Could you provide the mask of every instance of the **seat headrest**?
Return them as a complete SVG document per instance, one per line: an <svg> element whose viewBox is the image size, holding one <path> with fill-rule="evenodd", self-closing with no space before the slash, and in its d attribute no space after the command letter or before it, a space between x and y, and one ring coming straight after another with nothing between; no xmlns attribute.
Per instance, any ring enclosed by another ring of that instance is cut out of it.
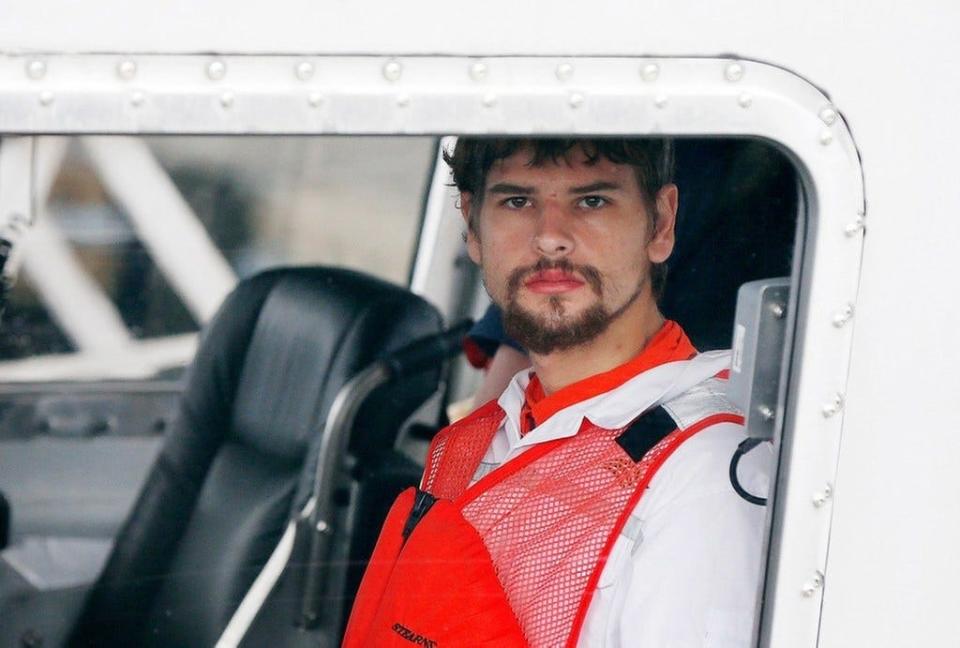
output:
<svg viewBox="0 0 960 648"><path fill-rule="evenodd" d="M204 407L227 437L278 458L301 462L310 438L320 429L336 394L349 378L377 359L415 339L442 330L441 317L430 304L406 290L358 272L338 268L307 267L270 270L240 283L224 304L204 336L188 386L208 401ZM384 398L386 408L394 401L398 416L407 404Z"/></svg>

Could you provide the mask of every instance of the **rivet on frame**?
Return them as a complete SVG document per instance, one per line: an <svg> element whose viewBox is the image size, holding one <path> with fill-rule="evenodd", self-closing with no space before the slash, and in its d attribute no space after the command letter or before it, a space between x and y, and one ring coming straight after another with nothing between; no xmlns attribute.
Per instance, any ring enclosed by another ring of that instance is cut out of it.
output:
<svg viewBox="0 0 960 648"><path fill-rule="evenodd" d="M865 229L865 217L861 214L855 221L845 227L844 233L848 237L854 237Z"/></svg>
<svg viewBox="0 0 960 648"><path fill-rule="evenodd" d="M488 108L495 106L498 101L498 96L494 93L488 93L483 96L482 103L483 105Z"/></svg>
<svg viewBox="0 0 960 648"><path fill-rule="evenodd" d="M320 106L324 101L324 96L320 92L311 92L308 96L308 102L310 106L316 108Z"/></svg>
<svg viewBox="0 0 960 648"><path fill-rule="evenodd" d="M833 140L833 133L829 130L823 130L819 136L819 142L825 146L831 144Z"/></svg>
<svg viewBox="0 0 960 648"><path fill-rule="evenodd" d="M220 96L220 103L224 108L228 108L232 107L235 101L235 97L232 92L226 91L228 92L223 92Z"/></svg>
<svg viewBox="0 0 960 648"><path fill-rule="evenodd" d="M660 66L654 63L648 63L641 68L640 75L644 82L653 82L657 80L660 72Z"/></svg>
<svg viewBox="0 0 960 648"><path fill-rule="evenodd" d="M849 303L834 315L833 322L833 326L837 328L841 328L849 322L853 318L854 312L854 308L853 304Z"/></svg>
<svg viewBox="0 0 960 648"><path fill-rule="evenodd" d="M29 78L36 80L42 79L45 76L47 69L46 63L41 60L30 60L26 65L26 72Z"/></svg>
<svg viewBox="0 0 960 648"><path fill-rule="evenodd" d="M296 78L301 81L308 81L314 76L315 68L313 64L307 61L302 61L296 65L294 70Z"/></svg>
<svg viewBox="0 0 960 648"><path fill-rule="evenodd" d="M819 116L822 122L828 126L833 125L836 121L838 115L835 109L831 106L826 106L819 112Z"/></svg>
<svg viewBox="0 0 960 648"><path fill-rule="evenodd" d="M654 104L657 108L662 109L666 107L668 103L668 99L666 95L662 94L658 94L654 100Z"/></svg>
<svg viewBox="0 0 960 648"><path fill-rule="evenodd" d="M53 103L54 99L54 94L50 91L44 91L40 93L39 98L40 103L45 106L48 106Z"/></svg>
<svg viewBox="0 0 960 648"><path fill-rule="evenodd" d="M738 98L738 104L743 108L749 108L752 104L753 100L752 96L748 93L742 93Z"/></svg>
<svg viewBox="0 0 960 648"><path fill-rule="evenodd" d="M123 60L118 63L116 69L116 73L119 78L125 81L131 80L136 76L137 70L137 66L134 61L127 59L128 60Z"/></svg>
<svg viewBox="0 0 960 648"><path fill-rule="evenodd" d="M784 304L776 302L772 302L769 306L769 309L772 315L777 319L781 319L785 316L786 312L786 308Z"/></svg>
<svg viewBox="0 0 960 648"><path fill-rule="evenodd" d="M764 404L762 404L757 407L757 411L763 420L768 422L773 420L775 418L776 414L775 410Z"/></svg>
<svg viewBox="0 0 960 648"><path fill-rule="evenodd" d="M400 107L405 107L409 105L411 100L409 95L404 93L397 96L396 101L396 105Z"/></svg>
<svg viewBox="0 0 960 648"><path fill-rule="evenodd" d="M822 572L817 571L812 579L806 582L803 586L801 592L804 597L807 598L813 597L816 593L822 589L824 581L824 576Z"/></svg>
<svg viewBox="0 0 960 648"><path fill-rule="evenodd" d="M574 92L569 95L569 103L570 107L575 109L580 107L585 103L585 98L583 94L579 92Z"/></svg>
<svg viewBox="0 0 960 648"><path fill-rule="evenodd" d="M844 405L844 395L838 392L833 399L822 407L822 413L825 418L829 418L839 413L842 409Z"/></svg>
<svg viewBox="0 0 960 648"><path fill-rule="evenodd" d="M724 73L726 80L732 82L736 82L741 80L744 74L744 68L740 63L732 62L726 66Z"/></svg>
<svg viewBox="0 0 960 648"><path fill-rule="evenodd" d="M483 62L477 61L472 64L469 69L469 75L472 80L478 82L485 80L487 78L489 70L487 65Z"/></svg>
<svg viewBox="0 0 960 648"><path fill-rule="evenodd" d="M217 81L222 80L226 74L226 65L221 61L217 60L209 62L206 69L206 74L210 80Z"/></svg>
<svg viewBox="0 0 960 648"><path fill-rule="evenodd" d="M130 98L130 102L134 107L138 107L142 105L145 101L145 96L144 92L140 91L136 91L131 94Z"/></svg>
<svg viewBox="0 0 960 648"><path fill-rule="evenodd" d="M828 483L822 490L815 493L812 499L813 504L815 508L820 508L825 505L828 500L832 497L832 486Z"/></svg>
<svg viewBox="0 0 960 648"><path fill-rule="evenodd" d="M396 82L401 78L403 70L402 66L397 60L391 60L385 63L382 70L382 73L385 79L392 82Z"/></svg>
<svg viewBox="0 0 960 648"><path fill-rule="evenodd" d="M573 66L568 63L560 63L557 67L555 72L557 79L564 82L569 80L573 76L574 70Z"/></svg>

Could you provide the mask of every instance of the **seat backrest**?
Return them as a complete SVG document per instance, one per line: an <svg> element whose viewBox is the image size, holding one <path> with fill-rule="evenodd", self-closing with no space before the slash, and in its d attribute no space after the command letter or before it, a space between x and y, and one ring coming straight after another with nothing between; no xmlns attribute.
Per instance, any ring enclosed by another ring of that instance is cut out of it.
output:
<svg viewBox="0 0 960 648"><path fill-rule="evenodd" d="M322 426L336 393L349 378L371 362L417 338L440 331L442 320L433 307L405 290L352 271L323 268L300 268L269 271L242 282L225 302L204 335L188 376L179 412L101 576L94 587L72 637L71 645L212 646L277 542L288 519L308 495L313 476L307 448ZM376 415L364 418L368 437L384 444L396 433L396 427L438 387L439 369L377 396ZM376 423L390 430L369 429Z"/></svg>

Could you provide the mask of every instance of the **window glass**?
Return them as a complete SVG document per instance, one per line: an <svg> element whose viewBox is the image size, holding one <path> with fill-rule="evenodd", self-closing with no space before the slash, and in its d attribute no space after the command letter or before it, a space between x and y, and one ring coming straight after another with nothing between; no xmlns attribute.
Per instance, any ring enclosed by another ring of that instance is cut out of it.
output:
<svg viewBox="0 0 960 648"><path fill-rule="evenodd" d="M334 264L365 271L397 284L406 285L419 227L423 196L432 166L436 143L432 138L380 137L177 137L141 138L44 138L37 163L49 169L50 183L39 182L37 223L24 238L21 272L9 298L0 337L0 378L17 381L88 379L127 377L175 376L189 359L196 332L233 281L275 265Z"/></svg>

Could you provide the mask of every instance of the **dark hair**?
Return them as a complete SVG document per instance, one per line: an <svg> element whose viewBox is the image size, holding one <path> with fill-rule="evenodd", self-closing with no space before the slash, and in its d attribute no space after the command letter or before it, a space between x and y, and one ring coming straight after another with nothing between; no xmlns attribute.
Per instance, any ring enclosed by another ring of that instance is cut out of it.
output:
<svg viewBox="0 0 960 648"><path fill-rule="evenodd" d="M603 158L617 164L627 164L634 168L639 187L652 217L657 218L655 198L658 191L673 180L674 160L672 139L663 138L503 138L459 137L452 152L444 150L443 157L452 170L453 182L459 191L472 194L472 207L467 226L474 230L473 210L481 205L488 172L495 162L508 158L519 150L528 149L531 155L529 165L538 167L548 161L555 163L568 160L570 153L577 149L582 150L590 165ZM650 271L653 294L657 300L661 296L666 278L666 264L654 264Z"/></svg>

